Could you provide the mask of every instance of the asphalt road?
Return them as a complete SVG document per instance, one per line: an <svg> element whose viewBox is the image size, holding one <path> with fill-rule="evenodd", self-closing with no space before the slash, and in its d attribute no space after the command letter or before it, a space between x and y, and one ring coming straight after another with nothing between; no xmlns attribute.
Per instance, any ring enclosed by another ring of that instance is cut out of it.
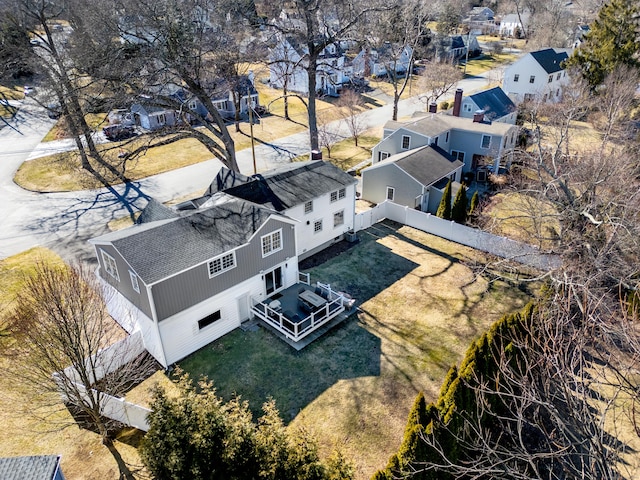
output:
<svg viewBox="0 0 640 480"><path fill-rule="evenodd" d="M0 129L0 258L4 258L38 245L50 247L68 261L93 261L93 249L87 244L87 239L106 231L106 224L112 219L127 215L129 211L143 208L151 196L163 201L193 193L198 194L204 191L222 165L218 160L212 160L115 187L110 191L106 189L59 193L36 193L23 190L12 181L15 172L23 162L35 157L73 148L72 142L39 143L55 122L47 118L44 111L27 99L10 126ZM271 144L256 144L256 168L258 172L288 163L293 158L309 151L308 133L304 132L283 138ZM392 105L390 103L362 114L364 124L369 127L382 125L391 118ZM467 93L500 80L500 72L493 70L481 77L462 80L458 85ZM400 102L399 117L407 116L416 111L425 111L425 105L414 97ZM254 174L251 148L236 153L241 173ZM341 123L335 125L344 137L349 136L346 126Z"/></svg>

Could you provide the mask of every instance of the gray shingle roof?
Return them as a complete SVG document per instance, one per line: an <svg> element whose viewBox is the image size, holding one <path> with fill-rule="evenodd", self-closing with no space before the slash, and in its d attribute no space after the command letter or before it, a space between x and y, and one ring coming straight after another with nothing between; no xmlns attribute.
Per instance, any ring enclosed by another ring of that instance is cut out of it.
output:
<svg viewBox="0 0 640 480"><path fill-rule="evenodd" d="M561 63L569 57L566 51L557 51L551 47L550 48L533 52L530 52L531 56L537 61L548 74L551 74L563 70Z"/></svg>
<svg viewBox="0 0 640 480"><path fill-rule="evenodd" d="M227 194L270 208L279 212L352 184L357 183L356 179L337 167L321 160L300 163L294 163L251 177L247 182L239 184L224 190Z"/></svg>
<svg viewBox="0 0 640 480"><path fill-rule="evenodd" d="M92 239L92 243L111 243L146 284L151 284L169 276L197 265L225 252L247 243L255 232L276 212L240 199L219 192L208 200L207 206L199 210L184 211L180 217L138 225Z"/></svg>
<svg viewBox="0 0 640 480"><path fill-rule="evenodd" d="M440 113L436 114L429 114L424 112L420 112L420 116L415 116L409 121L405 122L389 121L384 125L384 129L395 131L403 129L429 137L434 137L443 133L449 130L458 130L483 133L502 136L508 133L514 126L509 124L497 122L489 124L490 123L473 122L473 119L449 115Z"/></svg>
<svg viewBox="0 0 640 480"><path fill-rule="evenodd" d="M38 456L27 456L4 458L0 458L0 479L5 480L52 480L58 467L59 459L58 455L42 455Z"/></svg>
<svg viewBox="0 0 640 480"><path fill-rule="evenodd" d="M461 161L454 159L443 150L438 147L433 146L427 146L414 150L398 159L394 163L400 168L424 185L428 186L449 175L455 170L463 165ZM384 161L393 160L393 156Z"/></svg>
<svg viewBox="0 0 640 480"><path fill-rule="evenodd" d="M517 107L500 87L496 87L469 96L479 108L484 110L486 117L492 120L503 117L515 111Z"/></svg>
<svg viewBox="0 0 640 480"><path fill-rule="evenodd" d="M140 224L169 219L176 218L179 216L175 211L153 198L151 198L146 206L142 211L136 222L136 223Z"/></svg>

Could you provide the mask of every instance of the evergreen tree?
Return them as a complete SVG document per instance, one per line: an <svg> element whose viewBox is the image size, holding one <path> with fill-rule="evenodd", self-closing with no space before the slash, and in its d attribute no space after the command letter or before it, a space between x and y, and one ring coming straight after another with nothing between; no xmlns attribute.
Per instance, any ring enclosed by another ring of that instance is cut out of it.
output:
<svg viewBox="0 0 640 480"><path fill-rule="evenodd" d="M590 26L590 31L585 35L583 44L573 52L572 56L566 61L566 66L577 68L588 83L593 87L602 84L606 76L616 68L622 65L632 68L640 68L640 63L637 54L640 49L640 9L637 0L612 0L601 8L597 18Z"/></svg>
<svg viewBox="0 0 640 480"><path fill-rule="evenodd" d="M477 189L472 196L468 213L469 216L474 214L475 213L479 203L479 197Z"/></svg>
<svg viewBox="0 0 640 480"><path fill-rule="evenodd" d="M466 187L462 186L458 191L454 200L451 213L451 219L461 224L465 223L467 215L467 191Z"/></svg>
<svg viewBox="0 0 640 480"><path fill-rule="evenodd" d="M438 208L436 214L437 217L449 220L451 219L451 180L449 180L445 188Z"/></svg>
<svg viewBox="0 0 640 480"><path fill-rule="evenodd" d="M243 480L248 479L277 480L348 480L353 478L353 467L337 452L326 464L320 461L316 442L304 431L292 432L286 428L273 401L267 402L263 407L264 414L258 421L258 425L253 423L247 403L236 400L225 402L217 396L211 383L204 380L195 387L187 376L183 375L177 383L179 395L168 395L162 387L156 387L149 416L150 428L143 440L139 450L143 462L154 478L162 479Z"/></svg>

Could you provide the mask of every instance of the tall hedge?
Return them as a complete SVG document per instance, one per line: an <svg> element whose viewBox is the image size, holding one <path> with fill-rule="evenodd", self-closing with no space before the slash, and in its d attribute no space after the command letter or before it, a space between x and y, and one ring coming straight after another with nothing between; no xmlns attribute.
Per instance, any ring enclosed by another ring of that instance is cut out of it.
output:
<svg viewBox="0 0 640 480"><path fill-rule="evenodd" d="M468 348L460 367L452 366L443 382L438 399L434 403L425 405L424 395L419 393L409 414L403 441L397 453L392 456L386 468L376 473L373 480L383 480L407 477L423 480L446 480L454 478L450 473L433 468L425 469L426 464L433 466L443 461L440 453L428 445L421 437L432 436L435 444L439 445L446 454L447 461L473 461L474 452L465 451L458 439L470 434L465 428L465 416L473 415L477 412L475 387L477 381L499 382L500 356L506 353L512 362L516 362L520 354L514 346L513 339L521 339L528 334L530 322L533 316L534 308L530 303L521 312L504 316ZM488 397L491 410L499 414L501 409L509 407L502 404L498 396ZM490 418L479 418L489 431L493 427Z"/></svg>
<svg viewBox="0 0 640 480"><path fill-rule="evenodd" d="M449 180L443 192L443 196L442 197L436 213L437 217L449 220L451 219L451 180Z"/></svg>

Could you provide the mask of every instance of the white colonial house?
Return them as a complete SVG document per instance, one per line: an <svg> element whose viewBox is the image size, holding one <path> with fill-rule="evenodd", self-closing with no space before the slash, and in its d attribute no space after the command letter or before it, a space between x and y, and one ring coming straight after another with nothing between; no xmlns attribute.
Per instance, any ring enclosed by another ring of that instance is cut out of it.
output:
<svg viewBox="0 0 640 480"><path fill-rule="evenodd" d="M285 88L289 91L309 95L309 77L306 69L308 65L308 48L304 45L299 44L293 37L280 37L275 45L270 51L269 57L270 85L275 88L281 89ZM318 60L316 75L316 88L319 94L334 96L338 95L343 83L348 81L345 71L345 55L338 44L330 44L322 51Z"/></svg>
<svg viewBox="0 0 640 480"><path fill-rule="evenodd" d="M563 62L568 58L569 49L560 49L549 48L528 53L505 69L502 88L514 102L519 103L526 101L555 102L561 101L563 88L569 81Z"/></svg>

